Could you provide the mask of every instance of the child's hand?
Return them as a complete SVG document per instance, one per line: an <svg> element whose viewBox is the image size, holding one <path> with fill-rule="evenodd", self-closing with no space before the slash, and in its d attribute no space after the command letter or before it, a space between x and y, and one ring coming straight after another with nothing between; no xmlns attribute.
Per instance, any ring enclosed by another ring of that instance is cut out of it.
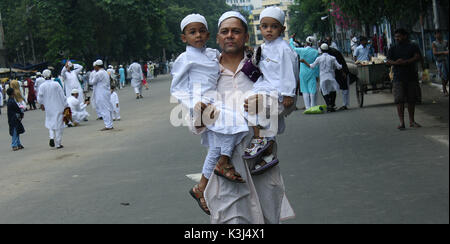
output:
<svg viewBox="0 0 450 244"><path fill-rule="evenodd" d="M284 96L283 99L283 105L286 109L287 108L291 107L294 103L294 98L292 97Z"/></svg>
<svg viewBox="0 0 450 244"><path fill-rule="evenodd" d="M195 115L194 120L194 124L196 129L200 129L204 127L206 127L205 126L202 120L203 113L207 106L207 105L201 102L198 102L194 107L194 113Z"/></svg>

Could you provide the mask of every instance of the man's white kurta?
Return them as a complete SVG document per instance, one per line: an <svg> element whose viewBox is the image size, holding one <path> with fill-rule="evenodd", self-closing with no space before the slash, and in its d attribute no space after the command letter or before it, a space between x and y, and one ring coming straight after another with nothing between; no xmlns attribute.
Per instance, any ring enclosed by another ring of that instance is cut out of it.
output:
<svg viewBox="0 0 450 244"><path fill-rule="evenodd" d="M54 130L64 129L63 115L64 109L68 106L67 101L64 95L64 93L61 87L58 83L51 80L46 80L39 88L38 102L43 105L44 105L45 109L46 117L45 125L47 129Z"/></svg>
<svg viewBox="0 0 450 244"><path fill-rule="evenodd" d="M332 56L327 53L324 53L316 59L314 63L309 66L313 69L318 65L320 66L320 87L323 95L327 95L331 92L340 90L340 87L335 78L335 70L338 69L338 70L342 69L342 65L337 62L336 58Z"/></svg>
<svg viewBox="0 0 450 244"><path fill-rule="evenodd" d="M211 213L211 223L216 224L276 224L285 219L294 217L295 215L292 208L289 203L285 194L284 185L279 166L276 166L262 175L258 176L252 176L249 169L255 164L255 160L250 162L245 162L242 158L245 149L248 145L253 136L250 129L250 132L240 144L236 146L231 161L235 167L237 172L242 175L246 183L244 184L236 184L217 176L213 174L205 190L205 198ZM234 73L222 67L222 73L218 83L218 93L230 99L235 99L238 104L239 96L252 90L254 84L240 70L247 59L243 59L236 73ZM241 104L234 110L235 114L239 114ZM236 129L242 125L237 124ZM278 151L275 146L274 152Z"/></svg>
<svg viewBox="0 0 450 244"><path fill-rule="evenodd" d="M111 113L113 110L112 106L110 102L110 94L111 96L110 87L110 79L108 73L103 69L101 69L95 73L92 80L90 80L90 84L93 85L93 89L95 94L94 98L95 104L96 109L98 114Z"/></svg>
<svg viewBox="0 0 450 244"><path fill-rule="evenodd" d="M98 114L95 102L95 90L93 90L91 99L91 103L92 107L96 110L97 114ZM89 75L89 84L92 84L92 82L95 76L96 72L94 69Z"/></svg>
<svg viewBox="0 0 450 244"><path fill-rule="evenodd" d="M34 85L35 87L36 96L38 96L39 92L39 88L45 81L45 79L41 77L40 77L38 78L37 78Z"/></svg>
<svg viewBox="0 0 450 244"><path fill-rule="evenodd" d="M132 74L131 75L131 84L133 88L138 88L142 86L142 80L144 79L141 65L135 62L136 63L132 63L128 69L128 73Z"/></svg>
<svg viewBox="0 0 450 244"><path fill-rule="evenodd" d="M61 75L64 81L65 93L67 97L71 96L71 92L75 89L79 90L79 95L78 99L80 102L84 102L84 99L83 90L79 81L78 76L81 71L82 71L83 68L84 67L78 64L74 64L74 68L73 70L69 72L65 66L62 70Z"/></svg>
<svg viewBox="0 0 450 244"><path fill-rule="evenodd" d="M78 123L89 116L89 114L86 110L87 105L84 103L80 103L80 101L76 98L73 96L71 96L67 98L67 102L70 108L71 108L72 116L73 120Z"/></svg>

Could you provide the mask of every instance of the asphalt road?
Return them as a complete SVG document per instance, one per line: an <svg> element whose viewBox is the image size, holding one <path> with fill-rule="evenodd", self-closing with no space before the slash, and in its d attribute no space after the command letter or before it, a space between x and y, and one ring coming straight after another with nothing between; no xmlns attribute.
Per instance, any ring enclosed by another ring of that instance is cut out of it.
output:
<svg viewBox="0 0 450 244"><path fill-rule="evenodd" d="M169 102L170 76L161 76L152 83L150 91L145 91L144 100L136 100L130 87L119 92L122 120L114 125L115 131L100 132L103 123L95 120L95 113L89 108L91 116L89 121L76 128L69 128L64 131L63 150L56 150L48 148L48 132L44 127L44 113L40 111L26 112L24 122L27 132L20 138L26 148L18 152L11 151L5 107L0 118L0 223L49 223L66 224L73 223L114 224L118 223L183 224L209 224L209 219L198 207L187 192L194 183L186 175L200 173L206 150L200 144L200 138L190 134L186 128L174 128L169 121L170 110L177 105ZM366 107L360 109L355 106L356 97L352 86L352 108L348 111L306 117L299 111L287 118L287 133L279 137L279 158L288 198L298 216L286 223L449 223L449 156L448 133L448 98L442 98L434 87L424 87L424 104L418 107L417 120L425 128L408 130L401 132L396 129L398 123L392 97L389 93L369 94L366 98ZM303 107L303 102L299 100L298 107Z"/></svg>

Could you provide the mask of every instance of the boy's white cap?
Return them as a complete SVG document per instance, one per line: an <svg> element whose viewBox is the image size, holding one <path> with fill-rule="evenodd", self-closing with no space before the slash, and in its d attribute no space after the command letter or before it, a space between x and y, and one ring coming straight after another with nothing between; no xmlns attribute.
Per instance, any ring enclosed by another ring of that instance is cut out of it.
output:
<svg viewBox="0 0 450 244"><path fill-rule="evenodd" d="M186 26L192 23L200 23L204 24L207 29L208 29L208 25L206 20L205 17L199 14L191 14L187 16L181 21L180 28L181 26L181 31L183 32Z"/></svg>
<svg viewBox="0 0 450 244"><path fill-rule="evenodd" d="M71 94L79 94L79 91L77 89L73 89L71 92Z"/></svg>
<svg viewBox="0 0 450 244"><path fill-rule="evenodd" d="M325 43L321 45L320 48L321 50L325 51L329 49L329 48L328 44Z"/></svg>
<svg viewBox="0 0 450 244"><path fill-rule="evenodd" d="M103 65L103 61L102 60L98 60L94 62L94 66L102 66Z"/></svg>
<svg viewBox="0 0 450 244"><path fill-rule="evenodd" d="M247 21L244 16L240 13L236 11L231 11L224 13L220 18L218 23L218 27L220 27L221 23L226 20L230 18L237 18L241 20L247 25L248 25Z"/></svg>
<svg viewBox="0 0 450 244"><path fill-rule="evenodd" d="M263 10L260 15L260 20L261 20L266 17L270 17L275 19L279 21L282 24L280 25L284 25L285 19L285 13L278 7L271 6L273 7L268 7Z"/></svg>

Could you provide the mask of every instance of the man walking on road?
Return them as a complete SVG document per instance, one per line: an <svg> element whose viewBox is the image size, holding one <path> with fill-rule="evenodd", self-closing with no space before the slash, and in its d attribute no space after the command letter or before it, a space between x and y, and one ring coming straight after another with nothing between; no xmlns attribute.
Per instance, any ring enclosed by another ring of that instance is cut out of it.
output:
<svg viewBox="0 0 450 244"><path fill-rule="evenodd" d="M137 62L133 62L128 69L128 73L132 74L131 75L132 80L131 81L131 86L133 87L136 94L136 99L138 99L143 98L142 93L142 82L144 78L142 69L141 65Z"/></svg>
<svg viewBox="0 0 450 244"><path fill-rule="evenodd" d="M397 106L398 115L400 120L400 124L397 128L400 130L406 130L404 116L405 103L408 103L408 110L410 122L410 127L415 128L420 128L421 126L416 122L414 117L415 113L415 106L418 99L417 88L419 80L418 76L417 63L423 59L419 48L416 44L409 42L408 32L402 28L395 31L395 37L396 43L389 51L387 64L393 66L394 76L393 85L395 102Z"/></svg>
<svg viewBox="0 0 450 244"><path fill-rule="evenodd" d="M113 130L113 123L112 116L113 108L110 102L110 95L111 97L110 88L110 78L108 74L104 69L102 60L97 60L94 64L95 73L93 79L89 82L93 87L95 95L94 97L96 109L98 114L103 119L105 126L101 131Z"/></svg>
<svg viewBox="0 0 450 244"><path fill-rule="evenodd" d="M443 40L441 31L436 31L435 35L436 41L435 40L432 45L433 53L434 57L435 55L436 64L440 76L442 80L443 92L444 96L448 96L447 85L449 80L448 76L449 66L448 59L449 51L448 46L448 42Z"/></svg>
<svg viewBox="0 0 450 244"><path fill-rule="evenodd" d="M343 100L343 106L338 109L341 110L347 110L350 105L349 90L349 82L348 78L349 70L345 59L341 52L339 50L330 47L328 52L331 56L335 57L338 62L338 63L342 65L342 69L340 70L336 69L335 72L335 76L336 80L338 83L342 92ZM332 104L335 105L335 99ZM336 95L334 95L334 98L336 98Z"/></svg>
<svg viewBox="0 0 450 244"><path fill-rule="evenodd" d="M39 90L38 101L41 105L41 109L46 112L46 118L45 125L49 130L50 141L49 145L58 149L63 148L63 145L61 145L64 127L63 116L64 118L64 111L68 106L63 90L59 84L51 80L51 72L52 71L48 70L43 71L43 75L46 80L40 87Z"/></svg>

